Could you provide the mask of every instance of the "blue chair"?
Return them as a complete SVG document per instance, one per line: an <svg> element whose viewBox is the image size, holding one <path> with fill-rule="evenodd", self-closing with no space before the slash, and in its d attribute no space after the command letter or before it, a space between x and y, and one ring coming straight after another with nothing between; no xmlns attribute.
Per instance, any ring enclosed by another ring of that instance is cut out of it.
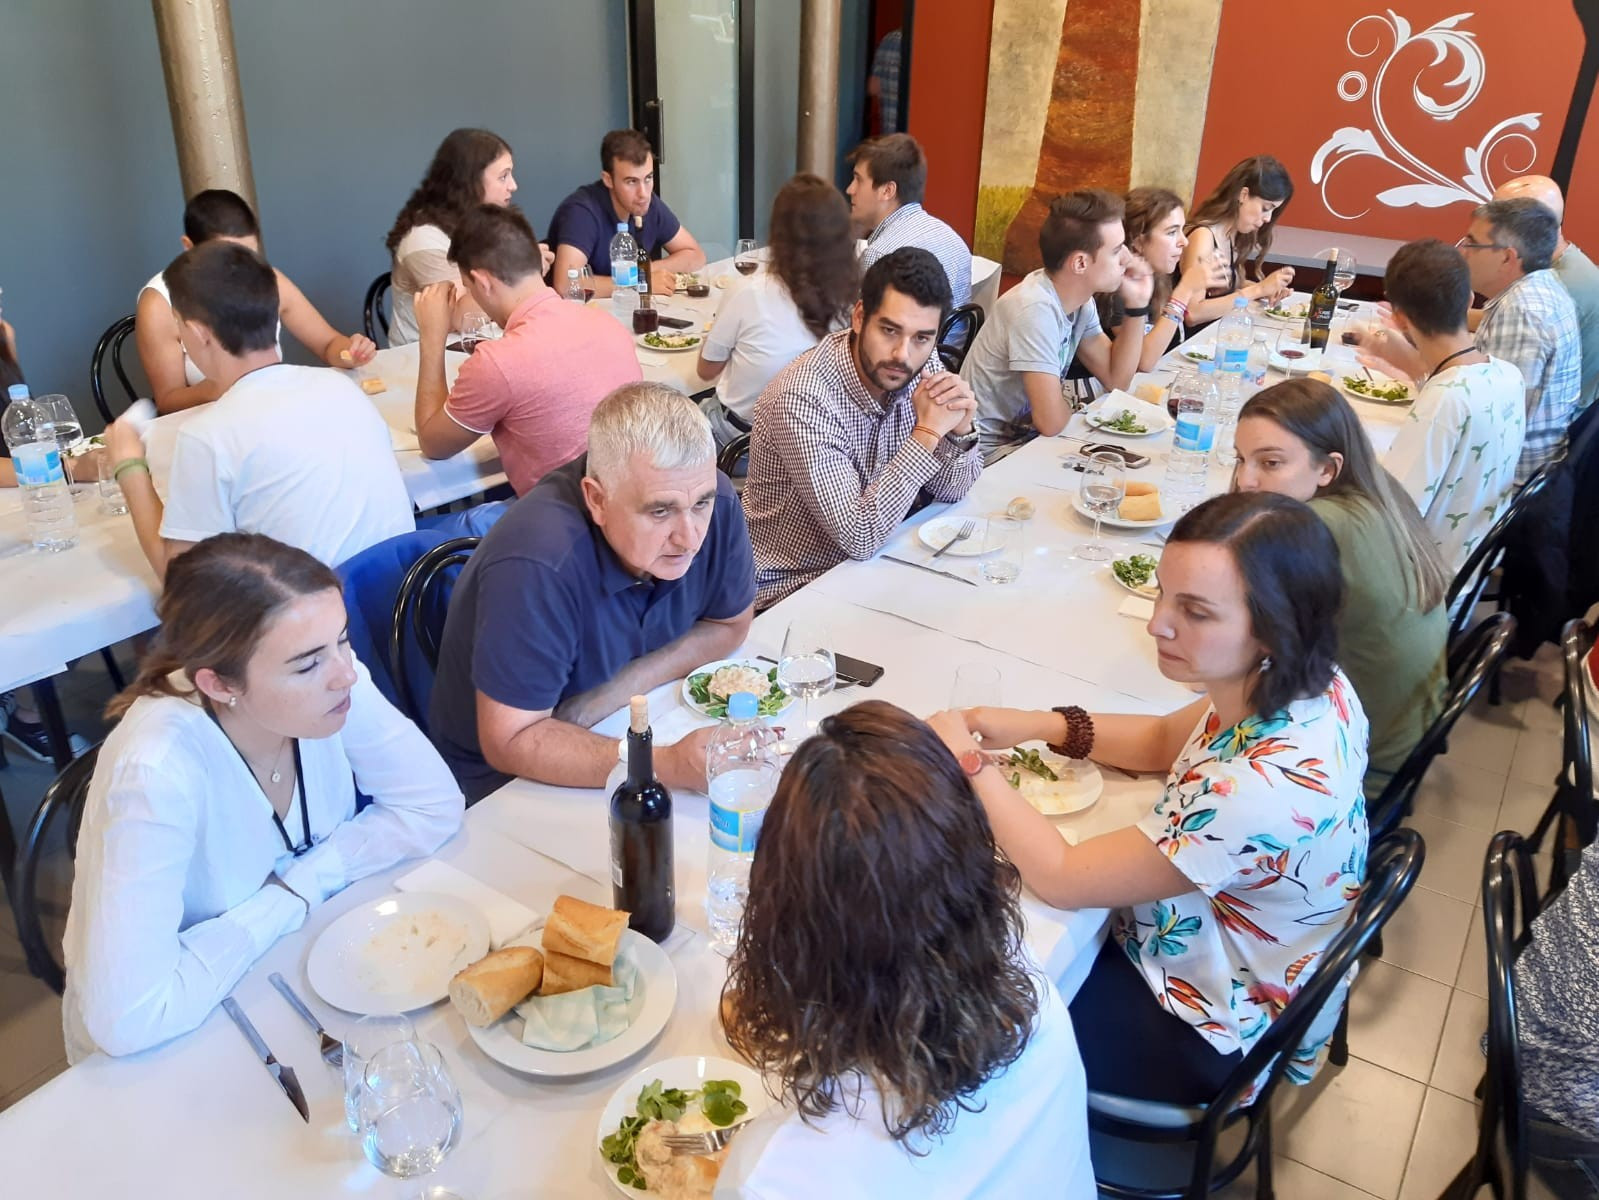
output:
<svg viewBox="0 0 1599 1200"><path fill-rule="evenodd" d="M404 578L418 560L434 548L451 540L454 535L446 529L420 529L384 540L362 552L338 567L348 616L350 643L355 656L369 669L375 686L393 705L405 711L389 652L394 610Z"/></svg>
<svg viewBox="0 0 1599 1200"><path fill-rule="evenodd" d="M402 580L393 609L389 649L400 707L426 734L428 730L427 714L437 666L449 600L462 568L482 539L462 536L440 543L419 557Z"/></svg>

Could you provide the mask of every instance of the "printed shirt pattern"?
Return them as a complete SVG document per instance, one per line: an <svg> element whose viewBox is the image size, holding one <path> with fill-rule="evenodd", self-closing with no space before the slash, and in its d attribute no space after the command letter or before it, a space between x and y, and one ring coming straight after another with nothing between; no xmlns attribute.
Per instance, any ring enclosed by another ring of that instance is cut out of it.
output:
<svg viewBox="0 0 1599 1200"><path fill-rule="evenodd" d="M1297 702L1272 718L1254 716L1223 730L1213 706L1207 709L1171 771L1162 799L1138 826L1194 884L1196 891L1118 912L1115 934L1163 1007L1193 1026L1220 1054L1247 1051L1308 981L1320 956L1341 931L1366 873L1367 821L1361 784L1366 765L1367 719L1347 678L1339 670L1324 694ZM1336 992L1289 1069L1295 1082L1308 1082L1322 1062L1339 1011Z"/></svg>
<svg viewBox="0 0 1599 1200"><path fill-rule="evenodd" d="M1508 361L1520 368L1526 388L1526 430L1516 477L1517 486L1524 483L1542 466L1565 448L1568 429L1578 409L1581 385L1581 342L1576 312L1569 294L1552 270L1546 269L1526 274L1485 305L1483 319L1475 337L1479 349L1485 354Z"/></svg>

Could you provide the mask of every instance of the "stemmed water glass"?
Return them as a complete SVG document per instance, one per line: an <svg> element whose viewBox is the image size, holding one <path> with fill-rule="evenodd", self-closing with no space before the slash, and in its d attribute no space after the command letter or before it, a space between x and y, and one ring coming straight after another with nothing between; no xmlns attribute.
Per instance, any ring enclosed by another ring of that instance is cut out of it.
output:
<svg viewBox="0 0 1599 1200"><path fill-rule="evenodd" d="M1002 703L1001 675L998 668L986 663L966 663L957 668L951 693L950 708L957 710L979 707L999 707Z"/></svg>
<svg viewBox="0 0 1599 1200"><path fill-rule="evenodd" d="M737 241L734 262L735 269L742 275L748 276L754 273L758 265L755 254L757 244L754 239L742 238Z"/></svg>
<svg viewBox="0 0 1599 1200"><path fill-rule="evenodd" d="M81 420L75 411L69 398L58 393L36 397L36 402L47 411L54 427L54 433L58 447L64 454L75 450L84 439Z"/></svg>
<svg viewBox="0 0 1599 1200"><path fill-rule="evenodd" d="M488 316L481 312L468 312L463 317L460 339L461 349L470 355L475 349L477 344L489 337L489 328L492 323Z"/></svg>
<svg viewBox="0 0 1599 1200"><path fill-rule="evenodd" d="M431 1173L440 1165L459 1140L463 1114L461 1096L437 1047L426 1042L397 1042L377 1052L365 1065L360 1092L360 1129L363 1151L370 1162L386 1175L406 1180Z"/></svg>
<svg viewBox="0 0 1599 1200"><path fill-rule="evenodd" d="M1125 460L1115 454L1099 452L1086 457L1080 480L1080 501L1082 508L1094 514L1094 528L1092 541L1078 545L1075 551L1076 557L1089 561L1103 561L1112 557L1112 549L1101 541L1101 522L1104 515L1117 509L1125 497L1126 485Z"/></svg>
<svg viewBox="0 0 1599 1200"><path fill-rule="evenodd" d="M1352 252L1339 248L1327 248L1318 253L1317 259L1324 263L1337 256L1333 282L1342 294L1355 283L1358 261Z"/></svg>
<svg viewBox="0 0 1599 1200"><path fill-rule="evenodd" d="M778 667L777 683L786 695L801 697L804 703L802 711L806 737L815 731L811 716L811 700L829 692L835 685L836 668L831 635L826 626L814 621L798 619L791 623L786 633Z"/></svg>

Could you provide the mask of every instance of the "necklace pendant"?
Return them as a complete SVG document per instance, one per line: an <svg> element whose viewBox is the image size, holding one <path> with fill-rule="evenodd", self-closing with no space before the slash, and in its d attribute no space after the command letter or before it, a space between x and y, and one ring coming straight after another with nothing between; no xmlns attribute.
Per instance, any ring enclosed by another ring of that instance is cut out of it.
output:
<svg viewBox="0 0 1599 1200"><path fill-rule="evenodd" d="M280 771L274 770L270 775L271 782L275 784L280 782L282 777Z"/></svg>

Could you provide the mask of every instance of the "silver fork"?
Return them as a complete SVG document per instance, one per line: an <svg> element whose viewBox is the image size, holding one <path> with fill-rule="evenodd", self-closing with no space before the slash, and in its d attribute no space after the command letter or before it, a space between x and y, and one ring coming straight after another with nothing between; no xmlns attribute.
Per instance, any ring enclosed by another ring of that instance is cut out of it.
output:
<svg viewBox="0 0 1599 1200"><path fill-rule="evenodd" d="M333 1069L343 1072L343 1043L326 1032L318 1020L298 996L280 973L274 972L269 977L269 981L307 1025L320 1037L319 1049L322 1060Z"/></svg>
<svg viewBox="0 0 1599 1200"><path fill-rule="evenodd" d="M976 521L970 519L965 521L955 535L932 555L932 559L936 560L940 557L954 545L971 537L975 531Z"/></svg>
<svg viewBox="0 0 1599 1200"><path fill-rule="evenodd" d="M663 1135L662 1143L675 1154L706 1155L715 1153L726 1147L748 1122L748 1121L699 1133Z"/></svg>

